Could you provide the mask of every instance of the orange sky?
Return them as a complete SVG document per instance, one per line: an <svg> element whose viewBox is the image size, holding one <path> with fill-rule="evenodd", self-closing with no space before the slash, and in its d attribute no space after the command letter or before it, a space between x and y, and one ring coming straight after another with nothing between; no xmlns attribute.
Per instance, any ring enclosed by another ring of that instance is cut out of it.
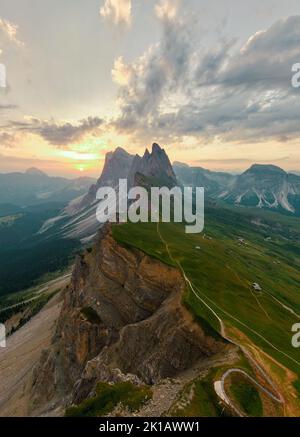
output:
<svg viewBox="0 0 300 437"><path fill-rule="evenodd" d="M205 8L199 0L151 0L139 3L133 0L90 0L86 2L74 2L71 9L66 1L56 0L34 1L0 0L0 63L6 67L7 86L0 88L0 172L25 171L28 167L35 166L50 174L70 177L87 176L99 177L106 153L120 146L129 152L142 154L155 141L165 148L172 162L179 161L213 170L241 172L254 163L275 164L288 171L300 171L300 89L291 88L291 69L293 64L300 61L300 2L296 0L282 2L253 0L245 21L245 8L243 2L214 0Z"/></svg>

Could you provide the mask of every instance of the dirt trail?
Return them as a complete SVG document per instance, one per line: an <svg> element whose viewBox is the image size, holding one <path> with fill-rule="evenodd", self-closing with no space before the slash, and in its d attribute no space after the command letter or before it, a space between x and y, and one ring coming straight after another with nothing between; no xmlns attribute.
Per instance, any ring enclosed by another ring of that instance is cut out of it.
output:
<svg viewBox="0 0 300 437"><path fill-rule="evenodd" d="M248 379L262 391L275 401L281 403L282 403L282 398L277 396L270 391L264 387L253 378L247 373L245 371L238 368L231 368L226 371L222 376L221 380L215 381L214 386L216 392L221 399L228 405L229 405L238 416L246 416L243 412L235 406L228 396L225 390L225 382L228 377L233 373L237 373L241 374Z"/></svg>
<svg viewBox="0 0 300 437"><path fill-rule="evenodd" d="M171 253L168 243L163 237L160 231L158 222L157 227L157 232L160 239L165 246L167 252L171 260L177 264L181 271L186 282L195 296L211 311L219 322L220 326L220 335L231 343L234 344L240 348L269 384L275 392L276 394L271 393L270 391L264 388L254 380L257 385L273 399L280 403L284 404L283 396L278 391L277 387L259 364L255 361L246 348L229 338L226 333L224 322L208 303L203 300L200 296L200 290L196 287L194 285L187 276L182 266L179 261L175 260ZM226 394L224 387L224 382L226 378L231 371L236 371L236 369L229 369L223 376L222 381L216 381L214 387L217 394L224 402L231 406L238 415L242 415L239 410L237 410ZM296 363L300 366L300 363L295 360L294 359L277 348L260 334L255 331L239 320L222 309L214 302L206 296L208 301L214 304L214 306L233 319L253 332L261 338L274 349L286 356ZM245 372L248 378L251 380L254 379Z"/></svg>

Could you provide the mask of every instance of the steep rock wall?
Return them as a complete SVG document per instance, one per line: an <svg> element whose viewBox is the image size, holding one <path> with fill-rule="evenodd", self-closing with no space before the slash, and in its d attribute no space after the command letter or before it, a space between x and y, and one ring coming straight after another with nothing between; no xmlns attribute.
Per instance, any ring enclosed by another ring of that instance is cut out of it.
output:
<svg viewBox="0 0 300 437"><path fill-rule="evenodd" d="M142 382L154 384L163 378L171 377L189 368L197 361L217 353L225 347L224 341L220 338L210 336L196 323L188 310L182 305L181 300L186 284L177 270L158 261L137 250L121 246L113 239L110 227L106 226L100 232L93 248L77 258L70 284L65 291L64 303L51 348L43 353L40 362L33 372L32 401L32 411L37 415L56 406L81 401L92 393L97 381L117 381L121 379L130 379L136 383Z"/></svg>

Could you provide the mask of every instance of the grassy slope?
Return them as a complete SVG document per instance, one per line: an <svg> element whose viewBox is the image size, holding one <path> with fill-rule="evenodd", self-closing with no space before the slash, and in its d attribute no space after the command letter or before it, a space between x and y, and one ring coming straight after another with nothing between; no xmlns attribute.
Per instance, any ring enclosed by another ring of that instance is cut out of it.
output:
<svg viewBox="0 0 300 437"><path fill-rule="evenodd" d="M230 393L232 397L235 401L241 410L245 412L247 416L259 417L263 417L263 407L261 399L258 391L256 387L248 380L242 375L235 374L231 376Z"/></svg>
<svg viewBox="0 0 300 437"><path fill-rule="evenodd" d="M270 295L274 296L300 314L300 251L299 234L299 221L286 217L280 222L278 216L258 211L247 213L245 209L237 213L229 209L208 208L206 212L206 222L205 231L212 239L204 239L202 234L186 235L181 224L160 224L160 230L164 238L168 243L173 257L179 261L200 295L215 311L228 326L232 325L245 333L255 343L280 362L299 375L300 367L295 361L300 362L299 351L291 346L291 326L300 320L279 305ZM129 224L114 227L114 236L121 243L134 246L167 263L173 264L158 236L156 225L148 223L135 225ZM219 322L207 308L188 290L185 300L194 313L205 319L216 329L220 329ZM250 285L254 282L259 282L263 288L262 294L253 293ZM264 226L256 226L250 221L258 217L264 222ZM248 244L244 246L238 244L237 236L245 238ZM263 340L259 334L281 351L277 351ZM265 241L265 237L271 237L271 241ZM195 246L200 246L202 250L196 250Z"/></svg>
<svg viewBox="0 0 300 437"><path fill-rule="evenodd" d="M213 387L213 382L216 376L217 369L211 369L206 377L196 380L185 388L180 398L170 410L169 414L174 417L210 417L227 416L231 413L226 409L224 409Z"/></svg>
<svg viewBox="0 0 300 437"><path fill-rule="evenodd" d="M122 406L130 411L136 411L153 396L151 390L148 386L140 386L138 387L129 382L122 382L111 384L100 382L97 386L95 396L84 401L80 405L68 408L66 411L66 416L71 417L100 417L108 414L114 410L114 408L121 404Z"/></svg>

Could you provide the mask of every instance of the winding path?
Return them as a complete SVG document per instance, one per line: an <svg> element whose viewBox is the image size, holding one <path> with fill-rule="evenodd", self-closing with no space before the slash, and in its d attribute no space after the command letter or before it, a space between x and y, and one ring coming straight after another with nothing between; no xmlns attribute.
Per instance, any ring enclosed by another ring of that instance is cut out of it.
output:
<svg viewBox="0 0 300 437"><path fill-rule="evenodd" d="M293 309L284 304L278 299L270 293L266 291L262 292L269 296L275 301L283 308L292 314L299 319L300 319L300 315L296 313Z"/></svg>
<svg viewBox="0 0 300 437"><path fill-rule="evenodd" d="M242 416L246 415L238 409L232 402L226 393L225 388L225 381L231 374L236 373L242 374L262 391L265 393L275 401L281 403L282 403L282 398L275 395L270 391L257 382L256 380L243 370L238 368L231 368L226 371L222 376L221 380L215 381L214 386L216 392L220 398L234 410L236 414Z"/></svg>
<svg viewBox="0 0 300 437"><path fill-rule="evenodd" d="M229 342L239 347L253 364L277 394L276 395L264 387L243 370L236 368L228 369L223 375L220 381L216 381L214 387L218 396L234 410L237 415L244 416L244 414L234 405L225 392L224 384L227 377L232 373L240 372L274 400L279 403L284 404L284 397L278 392L277 388L271 379L264 370L254 359L247 350L243 346L229 338L226 334L224 322L218 315L211 306L201 298L198 293L202 294L198 288L194 286L186 274L180 262L173 257L168 244L161 234L159 227L159 223L157 223L157 233L162 243L164 244L171 261L177 264L186 282L197 299L201 301L213 314L219 322L220 326L220 335ZM212 304L225 314L247 328L265 341L269 345L276 350L289 358L300 366L298 362L284 352L280 350L261 335L245 324L219 307L219 306L206 296L205 296Z"/></svg>

